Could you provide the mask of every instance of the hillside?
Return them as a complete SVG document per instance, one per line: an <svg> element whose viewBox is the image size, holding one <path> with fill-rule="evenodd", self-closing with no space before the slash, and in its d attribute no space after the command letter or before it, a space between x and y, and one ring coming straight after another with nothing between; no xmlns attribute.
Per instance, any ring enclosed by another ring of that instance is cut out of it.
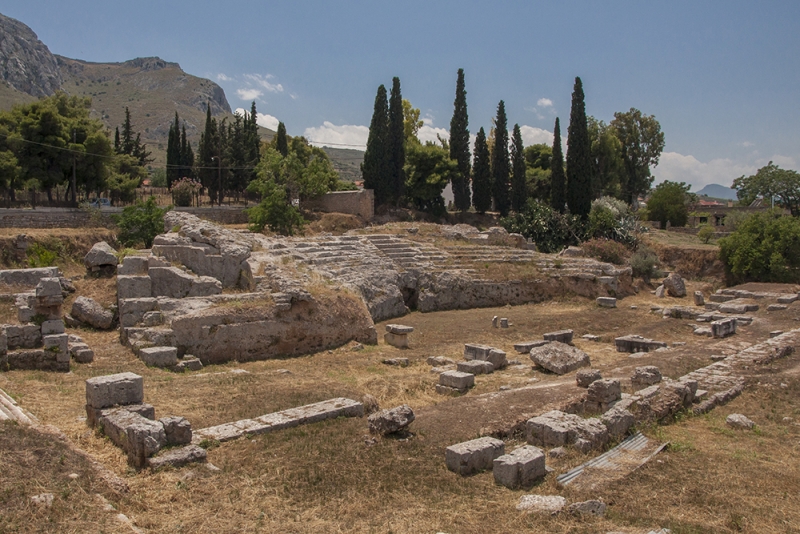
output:
<svg viewBox="0 0 800 534"><path fill-rule="evenodd" d="M364 152L359 150L333 148L323 145L323 149L331 160L334 167L340 175L340 179L353 182L358 181L362 179L361 171L360 167L364 157Z"/></svg>
<svg viewBox="0 0 800 534"><path fill-rule="evenodd" d="M708 184L696 193L699 196L706 196L714 198L729 200L737 200L737 194L735 190L729 187L726 187L719 184Z"/></svg>

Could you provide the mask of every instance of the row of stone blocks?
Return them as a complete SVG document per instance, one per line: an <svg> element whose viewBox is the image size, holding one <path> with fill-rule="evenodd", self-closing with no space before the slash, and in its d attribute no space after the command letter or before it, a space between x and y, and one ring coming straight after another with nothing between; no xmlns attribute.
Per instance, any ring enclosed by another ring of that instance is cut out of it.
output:
<svg viewBox="0 0 800 534"><path fill-rule="evenodd" d="M474 344L465 344L464 355L465 361L458 362L456 371L446 371L439 374L439 382L436 386L437 393L443 394L464 393L470 388L474 386L475 375L491 373L508 365L507 356L504 351L486 345Z"/></svg>
<svg viewBox="0 0 800 534"><path fill-rule="evenodd" d="M189 296L206 296L219 294L223 291L221 282L215 278L208 276L194 276L178 268L174 267L168 262L155 256L127 256L117 270L118 299L157 297L183 298Z"/></svg>
<svg viewBox="0 0 800 534"><path fill-rule="evenodd" d="M128 372L118 374L96 377L86 380L86 400L87 424L91 427L98 426L111 441L125 451L130 465L137 468L147 467L156 468L168 465L178 467L190 462L206 460L206 450L191 444L192 432L190 423L182 417L166 417L155 421L155 409L150 405L144 403L143 380L141 376ZM166 446L182 446L157 457L152 457Z"/></svg>
<svg viewBox="0 0 800 534"><path fill-rule="evenodd" d="M505 455L505 445L503 441L489 437L483 437L447 447L445 453L445 461L448 469L463 476L486 470L492 470L496 482L511 489L526 488L531 486L546 475L545 455L542 450L537 447L529 445L520 447Z"/></svg>

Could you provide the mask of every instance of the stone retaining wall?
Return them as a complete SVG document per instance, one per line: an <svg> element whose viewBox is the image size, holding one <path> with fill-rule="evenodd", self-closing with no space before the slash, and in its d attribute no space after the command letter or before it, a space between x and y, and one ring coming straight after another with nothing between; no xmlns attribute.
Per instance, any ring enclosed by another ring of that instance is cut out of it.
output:
<svg viewBox="0 0 800 534"><path fill-rule="evenodd" d="M343 213L357 215L368 221L372 219L374 215L374 192L370 188L357 191L341 191L328 193L319 198L308 200L302 202L302 207L308 209L329 212Z"/></svg>
<svg viewBox="0 0 800 534"><path fill-rule="evenodd" d="M36 209L19 209L15 208L7 209L0 208L0 228L71 228L94 227L107 227L112 222L111 215L122 213L122 208L104 208L100 210L88 210L72 208L59 208L41 207ZM190 213L200 218L224 224L244 224L248 222L246 214L243 207L223 207L175 208L176 211Z"/></svg>

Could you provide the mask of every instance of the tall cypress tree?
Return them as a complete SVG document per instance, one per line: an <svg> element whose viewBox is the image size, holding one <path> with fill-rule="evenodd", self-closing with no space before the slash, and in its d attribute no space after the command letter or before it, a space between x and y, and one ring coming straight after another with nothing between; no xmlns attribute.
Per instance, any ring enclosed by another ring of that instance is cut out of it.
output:
<svg viewBox="0 0 800 534"><path fill-rule="evenodd" d="M276 149L282 156L286 157L288 154L288 146L287 135L285 126L283 122L279 122L276 137Z"/></svg>
<svg viewBox="0 0 800 534"><path fill-rule="evenodd" d="M181 129L180 142L180 176L194 178L193 165L194 167L194 155L191 146L187 140L185 124L183 124Z"/></svg>
<svg viewBox="0 0 800 534"><path fill-rule="evenodd" d="M561 213L565 212L566 196L566 178L564 170L564 164L561 140L560 124L558 116L555 121L552 155L550 167L551 171L551 207L555 210Z"/></svg>
<svg viewBox="0 0 800 534"><path fill-rule="evenodd" d="M567 166L567 202L570 212L584 219L588 217L591 207L591 189L592 167L591 151L585 107L584 94L581 79L576 76L572 98L570 121L568 132L568 147L566 160Z"/></svg>
<svg viewBox="0 0 800 534"><path fill-rule="evenodd" d="M210 101L207 106L206 123L201 137L196 160L197 168L196 176L200 179L202 186L208 189L211 201L214 202L217 198L216 193L218 189L218 166L220 163L214 158L221 157L220 142L216 119L211 116Z"/></svg>
<svg viewBox="0 0 800 534"><path fill-rule="evenodd" d="M512 140L512 150L511 154L512 170L511 199L512 209L518 213L522 211L527 200L526 175L526 166L524 154L524 148L519 125L515 124L513 129Z"/></svg>
<svg viewBox="0 0 800 534"><path fill-rule="evenodd" d="M125 118L121 134L121 140L120 147L121 153L131 155L134 148L134 142L133 133L129 108L125 107Z"/></svg>
<svg viewBox="0 0 800 534"><path fill-rule="evenodd" d="M121 147L120 134L119 127L116 127L115 129L114 148L115 152L119 154L120 152L121 154Z"/></svg>
<svg viewBox="0 0 800 534"><path fill-rule="evenodd" d="M388 203L390 198L389 191L389 179L390 173L388 164L389 160L388 153L388 107L387 92L384 85L380 85L376 95L373 114L370 125L368 139L363 161L361 165L362 177L364 181L364 188L373 190L375 207Z"/></svg>
<svg viewBox="0 0 800 534"><path fill-rule="evenodd" d="M404 119L399 77L394 77L389 100L389 114L387 144L389 160L389 169L390 175L389 184L390 202L398 206L405 191L405 174L404 170L405 160L405 142Z"/></svg>
<svg viewBox="0 0 800 534"><path fill-rule="evenodd" d="M510 196L509 194L510 178L507 121L505 110L504 101L501 100L498 105L495 126L494 148L492 152L492 194L495 206L495 210L499 212L501 216L506 216L510 208Z"/></svg>
<svg viewBox="0 0 800 534"><path fill-rule="evenodd" d="M463 69L459 69L458 74L453 116L450 125L450 158L456 161L458 165L458 177L452 179L452 185L455 207L460 211L464 212L468 210L471 204L469 185L470 177L470 160L468 119L464 73Z"/></svg>
<svg viewBox="0 0 800 534"><path fill-rule="evenodd" d="M168 137L166 160L166 169L167 187L171 187L172 183L181 177L180 133L178 129L179 121L178 114L176 111L174 123L170 125Z"/></svg>
<svg viewBox="0 0 800 534"><path fill-rule="evenodd" d="M492 177L490 165L490 155L485 133L483 128L481 127L476 137L474 149L474 155L472 185L472 190L473 204L477 212L483 214L491 208L492 200Z"/></svg>

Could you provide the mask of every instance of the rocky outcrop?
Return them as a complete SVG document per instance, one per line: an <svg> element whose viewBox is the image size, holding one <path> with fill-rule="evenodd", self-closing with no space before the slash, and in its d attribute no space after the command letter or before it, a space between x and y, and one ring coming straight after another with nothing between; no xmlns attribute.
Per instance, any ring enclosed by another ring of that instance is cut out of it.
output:
<svg viewBox="0 0 800 534"><path fill-rule="evenodd" d="M37 97L50 96L60 89L63 81L62 76L55 57L46 46L29 27L19 21L0 14L0 74L5 82L18 91Z"/></svg>

